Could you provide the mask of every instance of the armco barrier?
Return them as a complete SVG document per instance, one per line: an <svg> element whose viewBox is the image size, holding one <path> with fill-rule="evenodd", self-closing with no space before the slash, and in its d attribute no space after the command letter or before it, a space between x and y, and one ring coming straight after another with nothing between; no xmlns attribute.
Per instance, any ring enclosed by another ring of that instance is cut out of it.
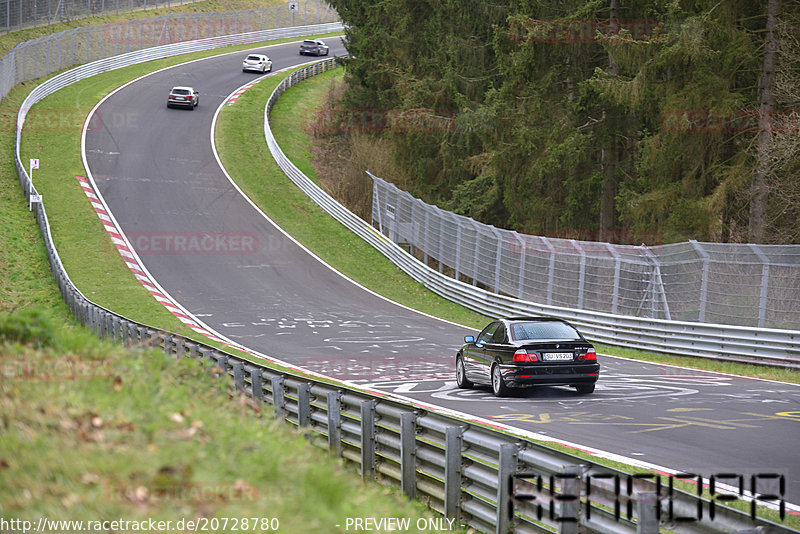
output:
<svg viewBox="0 0 800 534"><path fill-rule="evenodd" d="M140 324L90 302L72 283L61 262L53 242L43 202L35 202L35 216L40 227L54 277L73 314L99 336L132 345L150 345L176 357L189 356L231 377L235 387L256 401L271 404L277 416L313 435L325 436L329 449L358 465L363 477L399 486L407 495L425 499L431 507L451 518L485 532L575 532L579 521L582 531L612 533L658 533L660 521L677 531L708 532L745 532L757 527L771 528L770 532L792 532L787 528L731 508L720 502L680 490L654 485L654 474L636 478L618 470L597 466L584 459L536 444L521 431L493 429L440 409L413 404L353 386L319 381L307 374L279 372L182 336ZM104 60L59 75L32 91L21 108L17 121L16 156L21 186L29 200L33 191L19 155L20 131L30 106L49 94L87 76L172 53L191 51L174 45L165 49ZM289 29L290 36L331 30L311 27ZM706 513L690 523L679 518L695 517L697 511L712 508L716 511L713 522ZM527 485L520 495L521 473L541 482ZM283 29L259 39L288 36ZM313 66L303 72L319 71L327 67ZM236 35L229 40L242 43Z"/></svg>
<svg viewBox="0 0 800 534"><path fill-rule="evenodd" d="M564 318L575 324L585 335L593 340L613 345L681 355L785 367L800 368L800 332L796 331L663 320L619 315L544 305L490 292L441 274L416 258L324 192L298 169L282 152L269 128L269 111L276 100L287 88L313 74L321 68L326 69L334 65L333 59L323 63L324 67L310 67L297 71L276 88L267 104L265 114L265 134L269 148L280 167L299 188L325 211L378 250L414 279L443 297L490 317L524 315L549 315Z"/></svg>

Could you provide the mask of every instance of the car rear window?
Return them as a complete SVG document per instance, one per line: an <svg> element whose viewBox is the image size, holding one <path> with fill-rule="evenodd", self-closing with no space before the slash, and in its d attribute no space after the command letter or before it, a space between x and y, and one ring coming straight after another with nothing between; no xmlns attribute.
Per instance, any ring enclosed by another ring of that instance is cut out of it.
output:
<svg viewBox="0 0 800 534"><path fill-rule="evenodd" d="M172 93L178 95L189 95L190 93L190 91L185 89L173 89Z"/></svg>
<svg viewBox="0 0 800 534"><path fill-rule="evenodd" d="M574 328L567 324L559 322L541 322L517 323L511 325L513 338L518 341L525 340L555 339L562 340L575 340L580 339L580 336Z"/></svg>
<svg viewBox="0 0 800 534"><path fill-rule="evenodd" d="M248 60L260 61L261 59L261 57L259 56L255 56L251 55L246 58Z"/></svg>
<svg viewBox="0 0 800 534"><path fill-rule="evenodd" d="M303 45L314 45L318 44L314 41L307 40L303 41Z"/></svg>

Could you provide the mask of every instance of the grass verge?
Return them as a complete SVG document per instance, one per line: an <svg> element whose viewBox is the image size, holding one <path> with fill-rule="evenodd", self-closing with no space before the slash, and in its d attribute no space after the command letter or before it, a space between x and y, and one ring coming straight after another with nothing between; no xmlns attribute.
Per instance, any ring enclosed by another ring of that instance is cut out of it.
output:
<svg viewBox="0 0 800 534"><path fill-rule="evenodd" d="M194 531L191 526L178 527L177 520L194 521L212 531L242 530L290 533L344 532L347 517L405 517L414 525L418 519L436 517L420 503L409 501L396 491L373 483L365 483L341 461L322 453L303 434L289 430L265 404L257 405L230 389L230 380L203 369L196 361L171 359L152 349L127 350L120 345L101 342L85 329L66 331L40 311L0 315L0 519L11 520L89 521L124 520L129 526L84 528L88 531ZM172 521L168 528L133 528L133 522ZM82 529L50 525L42 531L74 532ZM226 517L231 522L226 529L221 526Z"/></svg>

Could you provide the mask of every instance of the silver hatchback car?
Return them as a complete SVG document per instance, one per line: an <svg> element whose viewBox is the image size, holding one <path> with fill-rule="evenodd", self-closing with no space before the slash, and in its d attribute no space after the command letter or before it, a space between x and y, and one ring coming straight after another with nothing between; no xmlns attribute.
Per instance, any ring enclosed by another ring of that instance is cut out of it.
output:
<svg viewBox="0 0 800 534"><path fill-rule="evenodd" d="M305 40L300 44L299 55L311 55L320 56L325 55L326 57L329 53L329 47L321 40Z"/></svg>
<svg viewBox="0 0 800 534"><path fill-rule="evenodd" d="M189 86L177 86L172 88L168 95L167 106L169 108L174 106L187 107L194 111L195 107L199 104L199 93Z"/></svg>
<svg viewBox="0 0 800 534"><path fill-rule="evenodd" d="M268 56L259 54L249 54L243 61L242 68L243 72L250 71L257 71L262 73L271 72L272 70L272 62Z"/></svg>

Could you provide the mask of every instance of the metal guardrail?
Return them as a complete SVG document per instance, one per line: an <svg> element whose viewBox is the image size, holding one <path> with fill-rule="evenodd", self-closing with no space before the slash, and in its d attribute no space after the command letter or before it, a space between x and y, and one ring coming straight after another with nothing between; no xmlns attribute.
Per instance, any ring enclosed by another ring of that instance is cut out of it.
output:
<svg viewBox="0 0 800 534"><path fill-rule="evenodd" d="M285 157L269 129L268 114L275 100L290 86L315 73L320 67L309 67L296 72L277 87L268 102L265 117L265 134L269 148L278 164L292 181L308 196L324 210L383 254L411 277L441 296L487 316L548 315L564 318L572 322L588 337L596 341L613 345L688 356L697 356L720 360L762 364L775 366L800 368L800 331L765 329L645 318L543 305L487 291L444 275L428 266L382 234L375 228L340 204L316 185ZM323 63L325 70L334 64L332 59Z"/></svg>
<svg viewBox="0 0 800 534"><path fill-rule="evenodd" d="M309 375L270 369L183 336L132 321L88 300L70 280L54 245L43 202L35 202L34 210L45 244L50 265L60 291L73 314L99 336L131 346L147 345L177 357L191 357L231 377L235 387L256 401L271 404L277 416L321 439L331 450L356 464L364 478L399 486L410 497L424 498L433 509L484 532L576 532L578 520L584 531L612 533L658 533L659 521L677 532L747 532L755 526L772 528L774 532L791 532L786 528L731 508L721 502L673 488L667 495L663 483L659 494L650 476L634 477L618 470L602 467L575 456L532 442L522 431L493 429L468 420L468 416L408 403L354 386L320 381ZM16 164L22 188L29 200L34 191L20 159L20 133L30 106L49 94L87 76L174 52L192 51L174 47L99 61L57 76L33 90L21 108L16 127ZM331 30L312 27L290 29L291 36ZM695 521L680 520L713 507L717 514L712 522L707 512ZM363 230L384 241L362 222ZM319 71L327 67L313 66L303 72ZM290 78L295 81L306 75L297 73ZM288 36L272 33L264 38ZM241 43L238 36L229 40Z"/></svg>

